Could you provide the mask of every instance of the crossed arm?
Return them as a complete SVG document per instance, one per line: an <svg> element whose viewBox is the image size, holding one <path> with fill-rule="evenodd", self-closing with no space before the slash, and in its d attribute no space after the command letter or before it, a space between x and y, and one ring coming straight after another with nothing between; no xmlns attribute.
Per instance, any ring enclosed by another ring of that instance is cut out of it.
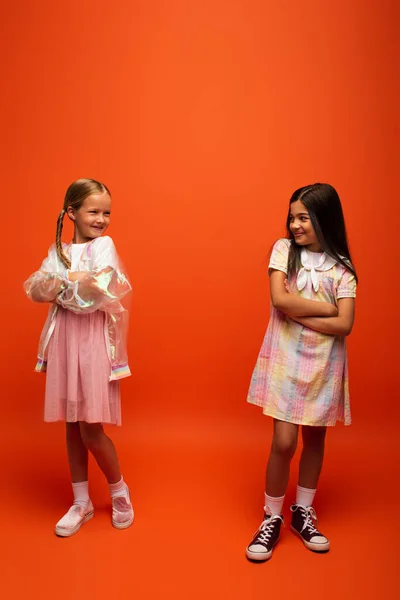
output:
<svg viewBox="0 0 400 600"><path fill-rule="evenodd" d="M324 334L331 335L347 336L351 332L354 320L354 298L348 298L339 299L337 307L327 302L323 302L305 299L289 292L286 286L286 274L277 270L272 270L270 279L271 297L273 306L288 316L293 320L309 328Z"/></svg>
<svg viewBox="0 0 400 600"><path fill-rule="evenodd" d="M71 283L78 282L79 286L78 292L79 296L79 302L72 289L69 289L67 280L59 274L40 270L34 273L24 284L27 295L35 302L55 302L75 312L92 312L98 309L117 312L121 310L120 301L131 288L129 283L125 276L117 275L112 267L105 267L95 272L73 272L68 274L68 279Z"/></svg>

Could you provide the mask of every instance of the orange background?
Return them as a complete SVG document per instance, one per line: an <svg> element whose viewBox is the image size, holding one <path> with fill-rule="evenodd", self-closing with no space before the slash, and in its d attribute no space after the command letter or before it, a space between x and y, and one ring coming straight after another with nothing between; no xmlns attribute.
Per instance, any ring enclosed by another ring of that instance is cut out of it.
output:
<svg viewBox="0 0 400 600"><path fill-rule="evenodd" d="M179 0L31 2L16 0L2 7L3 154L3 314L1 436L3 462L1 495L3 588L8 598L107 598L124 593L137 598L258 598L260 593L308 599L310 589L340 598L393 598L398 497L392 480L399 456L397 438L398 394L395 390L397 337L397 239L398 143L395 126L398 110L398 3L393 1L243 0ZM256 566L245 561L244 550L261 518L265 466L271 437L271 421L245 402L248 384L268 319L269 304L266 265L271 244L283 234L288 200L295 187L324 180L336 186L343 202L352 252L360 277L356 325L348 343L354 425L330 430L326 460L315 505L324 531L331 538L332 551L324 557L307 552L289 531L289 508L296 482L294 463L285 512L287 527L270 563ZM123 382L123 428L108 428L119 450L125 479L130 483L137 519L132 529L121 533L111 528L107 487L97 468L91 470L91 492L98 514L76 537L62 541L53 535L53 526L69 505L71 497L62 426L42 423L44 377L33 373L37 344L47 307L30 304L23 296L22 283L40 264L53 238L66 187L79 176L104 180L114 195L111 234L130 272L134 290L129 346L133 377Z"/></svg>

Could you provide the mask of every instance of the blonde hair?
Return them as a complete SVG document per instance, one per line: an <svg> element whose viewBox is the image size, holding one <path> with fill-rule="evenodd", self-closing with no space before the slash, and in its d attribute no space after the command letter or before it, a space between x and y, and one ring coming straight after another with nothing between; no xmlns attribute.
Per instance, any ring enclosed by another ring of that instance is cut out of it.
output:
<svg viewBox="0 0 400 600"><path fill-rule="evenodd" d="M58 216L56 232L56 249L58 257L67 269L71 268L71 263L67 256L64 254L61 241L61 237L64 217L69 207L71 207L75 210L79 210L87 197L94 194L98 194L106 192L111 196L110 192L106 185L98 181L91 179L78 179L69 186L66 192L63 208Z"/></svg>

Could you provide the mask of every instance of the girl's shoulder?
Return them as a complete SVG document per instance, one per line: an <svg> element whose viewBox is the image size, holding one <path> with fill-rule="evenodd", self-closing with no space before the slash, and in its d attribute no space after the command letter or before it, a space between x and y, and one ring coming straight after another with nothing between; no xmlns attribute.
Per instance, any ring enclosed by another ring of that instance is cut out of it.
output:
<svg viewBox="0 0 400 600"><path fill-rule="evenodd" d="M273 251L287 252L288 251L290 247L292 242L290 239L286 238L279 238L273 245Z"/></svg>
<svg viewBox="0 0 400 600"><path fill-rule="evenodd" d="M274 244L270 255L269 268L269 274L273 270L279 270L283 271L287 273L288 262L289 256L289 251L291 243L290 239L284 238L280 238Z"/></svg>
<svg viewBox="0 0 400 600"><path fill-rule="evenodd" d="M114 247L114 243L111 237L109 236L103 236L96 238L91 242L90 243L91 246L98 247Z"/></svg>
<svg viewBox="0 0 400 600"><path fill-rule="evenodd" d="M56 243L52 243L49 248L48 251L48 257L51 257L56 258L57 256L57 252ZM64 245L63 246L64 248Z"/></svg>
<svg viewBox="0 0 400 600"><path fill-rule="evenodd" d="M107 236L104 236L97 238L87 244L83 255L92 261L92 265L100 266L101 265L116 266L119 262L118 254L113 241L111 237Z"/></svg>
<svg viewBox="0 0 400 600"><path fill-rule="evenodd" d="M344 271L350 271L350 272L354 270L354 266L353 265L349 259L345 257L341 257L346 266L343 266Z"/></svg>
<svg viewBox="0 0 400 600"><path fill-rule="evenodd" d="M277 244L282 244L282 243L288 246L288 248L291 244L292 240L288 238L280 238L274 243Z"/></svg>
<svg viewBox="0 0 400 600"><path fill-rule="evenodd" d="M343 263L337 261L335 265L336 269L336 270L340 275L341 276L348 275L352 275L353 268L352 264L349 259L343 256L339 257L342 259Z"/></svg>
<svg viewBox="0 0 400 600"><path fill-rule="evenodd" d="M95 239L88 243L87 248L87 252L89 256L93 252L97 253L101 253L109 251L115 252L116 251L114 243L110 236L102 236Z"/></svg>
<svg viewBox="0 0 400 600"><path fill-rule="evenodd" d="M50 272L54 271L58 271L61 266L62 269L62 264L59 258L57 253L56 244L52 243L48 249L47 256L42 260L42 264L40 269L46 271Z"/></svg>

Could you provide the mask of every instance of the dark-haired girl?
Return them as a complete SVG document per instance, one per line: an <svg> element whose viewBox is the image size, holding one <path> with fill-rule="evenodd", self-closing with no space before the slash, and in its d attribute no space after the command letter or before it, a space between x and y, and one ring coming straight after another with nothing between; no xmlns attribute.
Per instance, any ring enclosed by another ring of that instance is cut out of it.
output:
<svg viewBox="0 0 400 600"><path fill-rule="evenodd" d="M264 414L273 417L274 430L271 450L267 466L264 511L264 519L246 550L247 559L258 561L268 560L279 538L281 526L283 522L282 509L289 476L290 464L297 446L299 426L302 426L302 450L295 503L291 507L291 529L303 542L308 549L317 552L328 552L331 543L317 528L316 515L313 504L323 460L326 430L341 420L346 425L351 423L347 368L346 336L350 334L353 325L357 278L348 247L342 207L336 190L328 184L314 184L296 190L290 200L287 221L288 238L278 240L274 245L269 266L271 301L271 314L269 324L251 381L248 402L262 407Z"/></svg>

